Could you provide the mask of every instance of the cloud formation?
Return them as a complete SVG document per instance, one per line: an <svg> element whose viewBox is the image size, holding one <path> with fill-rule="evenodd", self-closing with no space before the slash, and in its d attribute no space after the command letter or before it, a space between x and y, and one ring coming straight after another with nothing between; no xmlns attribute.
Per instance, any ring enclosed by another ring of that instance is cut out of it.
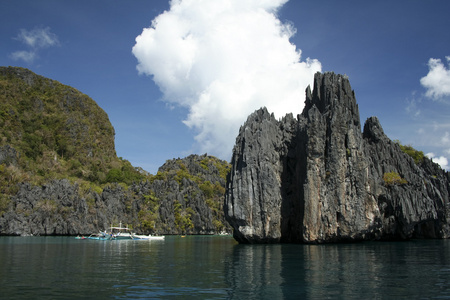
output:
<svg viewBox="0 0 450 300"><path fill-rule="evenodd" d="M430 58L428 62L429 70L428 74L425 77L421 78L420 82L427 90L425 95L430 98L434 99L438 99L446 96L450 96L450 70L446 68L444 64L440 59ZM450 56L446 56L447 64L450 64Z"/></svg>
<svg viewBox="0 0 450 300"><path fill-rule="evenodd" d="M442 152L447 155L450 155L450 133L446 130L440 137L436 135L436 141L430 143L432 144L434 143L439 145L435 148L441 148L441 152ZM446 156L437 154L434 152L424 154L429 158L433 160L433 161L441 166L441 168L450 171L449 159ZM438 130L441 126L435 125L436 128L433 130ZM429 136L430 136L429 132L425 130L424 134L425 133ZM445 123L440 125L447 127Z"/></svg>
<svg viewBox="0 0 450 300"><path fill-rule="evenodd" d="M36 57L36 53L33 51L16 51L11 54L11 58L14 60L22 60L28 63L29 63L33 62Z"/></svg>
<svg viewBox="0 0 450 300"><path fill-rule="evenodd" d="M433 162L438 164L440 165L442 169L449 170L450 170L448 162L448 160L446 157L442 156L437 157L434 153L427 153L426 156L431 159L432 159Z"/></svg>
<svg viewBox="0 0 450 300"><path fill-rule="evenodd" d="M416 118L420 116L421 114L420 104L422 99L416 97L416 91L412 92L411 97L410 99L407 99L407 105L405 109L406 113L414 118Z"/></svg>
<svg viewBox="0 0 450 300"><path fill-rule="evenodd" d="M15 39L21 42L27 46L28 50L24 50L16 51L11 54L12 59L17 60L22 60L29 63L33 62L37 55L40 50L46 48L59 45L59 41L56 35L51 32L49 27L43 28L37 27L29 31L25 29L21 29L19 33Z"/></svg>
<svg viewBox="0 0 450 300"><path fill-rule="evenodd" d="M297 32L292 23L283 23L277 17L277 12L288 0L171 0L170 9L156 17L149 28L145 28L137 38L132 51L138 61L137 69L142 74L150 75L161 90L166 102L188 108L189 112L183 123L196 131L197 150L216 155L224 159L229 159L239 127L253 111L265 106L279 118L288 113L300 113L303 107L305 88L312 83L314 73L321 70L320 61L312 59L301 60L301 51L288 40Z"/></svg>

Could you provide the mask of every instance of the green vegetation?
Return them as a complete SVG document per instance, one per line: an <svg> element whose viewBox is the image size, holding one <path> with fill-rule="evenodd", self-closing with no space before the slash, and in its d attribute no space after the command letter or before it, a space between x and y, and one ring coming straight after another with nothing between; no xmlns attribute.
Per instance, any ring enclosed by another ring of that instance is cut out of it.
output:
<svg viewBox="0 0 450 300"><path fill-rule="evenodd" d="M158 218L159 202L160 200L155 196L154 192L150 192L150 194L144 196L144 204L141 209L138 213L138 218L139 222L144 230L148 232L153 232L156 226L156 222Z"/></svg>
<svg viewBox="0 0 450 300"><path fill-rule="evenodd" d="M388 186L399 185L403 185L409 183L397 173L392 171L393 172L386 173L383 175L383 179L386 185Z"/></svg>
<svg viewBox="0 0 450 300"><path fill-rule="evenodd" d="M220 177L221 178L226 181L226 177L230 171L231 169L231 165L222 161L221 161L214 157L208 156L205 155L203 159L200 162L200 166L207 171L209 171L211 167L217 169Z"/></svg>
<svg viewBox="0 0 450 300"><path fill-rule="evenodd" d="M28 181L36 185L40 185L50 180L66 178L78 183L88 182L97 186L97 190L106 184L116 182L126 185L149 178L148 174L135 168L127 161L117 157L114 145L114 130L106 113L92 99L73 88L35 74L28 70L22 68L0 67L0 146L10 145L17 151L17 164L13 165L9 162L4 161L0 166L0 189L3 195L14 195L14 187L18 182Z"/></svg>
<svg viewBox="0 0 450 300"><path fill-rule="evenodd" d="M166 161L166 163L163 167L162 170L158 171L156 175L151 177L149 181L153 182L156 180L175 180L180 186L184 178L199 185L204 184L205 178L209 173L218 173L219 177L225 182L226 181L226 177L229 172L231 168L230 164L217 158L212 156L208 156L204 155L201 160L193 162L194 164L199 165L202 169L194 168L200 171L195 174L189 171L183 159L178 159ZM193 156L189 156L192 158Z"/></svg>
<svg viewBox="0 0 450 300"><path fill-rule="evenodd" d="M190 206L191 200L200 198L204 201L211 211L213 218L213 223L217 231L221 231L226 227L223 223L223 214L222 209L225 190L225 185L226 179L231 167L229 163L218 159L212 156L202 155L203 156L192 155L183 159L176 159L167 161L160 169L157 174L150 179L152 183L156 180L168 181L173 180L178 183L180 191L184 191L184 203L174 201L174 212L176 227L183 232L187 232L193 226L192 219L197 212Z"/></svg>
<svg viewBox="0 0 450 300"><path fill-rule="evenodd" d="M10 197L9 196L4 194L0 194L0 215L3 215L7 210L9 206L10 201Z"/></svg>
<svg viewBox="0 0 450 300"><path fill-rule="evenodd" d="M174 201L174 208L175 224L176 228L180 230L183 233L187 233L185 232L189 229L195 228L192 222L192 217L195 213L191 207L187 207L186 209L182 209L181 205L178 201Z"/></svg>
<svg viewBox="0 0 450 300"><path fill-rule="evenodd" d="M180 193L184 198L179 201L173 200L173 212L177 231L188 233L192 230L199 210L204 210L206 204L212 213L214 225L218 231L224 229L222 209L226 178L231 168L229 164L214 157L205 155L200 156L192 155L186 158L167 161L154 176L139 168L132 167L131 162L116 156L114 141L114 130L106 114L92 99L73 88L35 74L23 68L11 68L0 67L0 151L5 151L8 157L0 162L0 216L10 208L12 197L17 194L19 183L28 182L32 185L39 186L56 179L68 179L72 184L77 183L79 196L86 200L89 214L96 215L97 206L95 193L101 194L106 187L114 188L122 187L127 195L125 203L125 214L131 214L136 208L139 227L145 232L156 232L166 225L160 218L160 206L168 203L167 199L178 199ZM73 207L61 205L57 199L43 199L32 208L17 206L15 212L29 217L36 212L51 217L58 215L70 215L73 211ZM172 187L178 185L179 191L158 192L157 198L151 186L157 180L165 181ZM133 183L140 182L148 187L145 193L131 188Z"/></svg>
<svg viewBox="0 0 450 300"><path fill-rule="evenodd" d="M394 142L399 145L401 150L413 158L415 163L418 164L422 163L422 162L424 158L424 153L415 149L410 145L402 145L399 140L395 140Z"/></svg>
<svg viewBox="0 0 450 300"><path fill-rule="evenodd" d="M134 167L133 167L129 161L119 158L122 163L121 167L112 168L108 172L106 176L105 182L110 183L117 182L126 183L124 184L129 185L134 182L138 182L148 177L144 174Z"/></svg>

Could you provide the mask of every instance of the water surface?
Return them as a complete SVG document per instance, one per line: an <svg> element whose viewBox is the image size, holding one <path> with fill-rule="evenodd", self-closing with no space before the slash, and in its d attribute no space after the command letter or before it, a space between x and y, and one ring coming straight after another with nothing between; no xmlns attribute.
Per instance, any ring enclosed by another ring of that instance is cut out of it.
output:
<svg viewBox="0 0 450 300"><path fill-rule="evenodd" d="M103 299L154 299L158 298L179 299L189 298L202 299L428 299L450 299L450 240L435 240L400 242L372 242L352 244L322 245L238 245L230 236L168 236L165 241L109 241L77 240L72 237L0 237L0 298Z"/></svg>

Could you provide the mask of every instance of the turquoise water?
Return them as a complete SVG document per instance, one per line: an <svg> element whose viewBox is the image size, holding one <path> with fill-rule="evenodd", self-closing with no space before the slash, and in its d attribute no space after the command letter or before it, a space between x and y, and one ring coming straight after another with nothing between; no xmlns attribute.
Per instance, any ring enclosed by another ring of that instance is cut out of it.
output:
<svg viewBox="0 0 450 300"><path fill-rule="evenodd" d="M450 299L450 240L433 240L390 243L386 242L330 245L239 245L229 236L168 236L165 241L107 241L77 240L72 237L0 237L0 299L34 299L38 298L59 299L153 299L161 298L172 299L218 299Z"/></svg>

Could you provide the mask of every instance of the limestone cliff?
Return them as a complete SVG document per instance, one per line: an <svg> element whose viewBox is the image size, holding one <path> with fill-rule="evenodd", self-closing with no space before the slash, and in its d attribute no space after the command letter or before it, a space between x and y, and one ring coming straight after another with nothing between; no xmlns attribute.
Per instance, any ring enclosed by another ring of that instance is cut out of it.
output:
<svg viewBox="0 0 450 300"><path fill-rule="evenodd" d="M185 158L169 160L159 169L158 174L147 181L132 183L126 190L121 184L109 184L101 189L91 189L76 183L72 183L67 179L53 180L42 185L34 185L26 181L16 185L17 191L0 214L0 235L86 235L106 229L113 224L126 224L133 228L134 232L142 234L216 234L232 231L225 221L222 209L225 187L225 178L229 168L229 164L214 157L205 155L191 155Z"/></svg>
<svg viewBox="0 0 450 300"><path fill-rule="evenodd" d="M242 243L302 242L311 243L390 239L429 238L450 238L449 175L427 158L423 158L418 164L395 143L386 136L376 117L368 118L361 132L359 112L354 93L346 77L332 73L316 73L313 91L307 88L304 112L295 118L290 113L278 121L264 107L252 114L241 128L233 150L232 167L228 180L224 208L225 216L234 230L234 237Z"/></svg>
<svg viewBox="0 0 450 300"><path fill-rule="evenodd" d="M130 162L117 157L114 145L114 129L107 115L94 100L74 88L36 74L29 70L15 67L0 67L0 235L62 235L89 234L121 222L130 225L136 233L185 234L210 234L231 231L225 220L222 209L225 189L226 174L229 170L229 163L206 155L192 155L186 158L167 161L154 177L140 168L133 167Z"/></svg>

